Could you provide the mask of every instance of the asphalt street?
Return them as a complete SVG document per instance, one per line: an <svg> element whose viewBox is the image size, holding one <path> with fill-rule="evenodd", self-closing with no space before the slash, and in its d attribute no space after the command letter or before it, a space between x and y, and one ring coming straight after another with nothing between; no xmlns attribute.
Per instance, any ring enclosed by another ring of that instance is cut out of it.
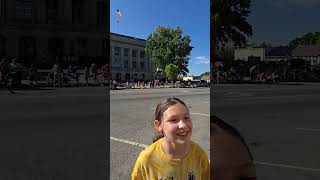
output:
<svg viewBox="0 0 320 180"><path fill-rule="evenodd" d="M179 98L186 102L189 108L193 122L193 129L192 140L200 145L207 153L209 156L209 149L210 127L209 122L210 88L199 88L191 89L179 88L177 89L141 89L131 90L111 91L110 101L111 107L111 113L110 117L111 121L110 125L111 147L110 155L111 159L111 170L112 180L120 180L129 179L136 159L145 146L151 144L154 133L153 126L152 127L153 114L158 103L166 98L174 96Z"/></svg>
<svg viewBox="0 0 320 180"><path fill-rule="evenodd" d="M296 180L316 180L320 179L320 146L319 142L320 136L320 113L319 109L320 99L320 84L305 84L301 83L297 84L286 84L270 85L264 84L260 85L240 84L235 85L229 84L216 84L211 86L211 106L210 111L212 115L216 115L235 127L240 131L245 138L253 154L256 164L258 179L263 180L285 179Z"/></svg>
<svg viewBox="0 0 320 180"><path fill-rule="evenodd" d="M2 88L0 92L0 179L11 180L29 179L40 180L71 180L106 179L106 169L104 165L107 160L106 146L106 139L108 130L107 121L109 116L107 102L109 97L106 93L106 87L88 88L64 88L52 89L48 88L35 90L19 90L15 92L18 94L11 94Z"/></svg>
<svg viewBox="0 0 320 180"><path fill-rule="evenodd" d="M80 180L109 179L105 174L108 163L111 173L111 179L129 179L135 161L139 153L146 145L150 144L153 136L153 131L151 123L154 110L157 103L167 97L176 96L185 101L189 106L194 127L192 139L203 147L209 155L209 88L201 89L146 89L124 90L111 90L109 96L105 87L87 87L83 88L61 88L53 89L47 88L39 89L17 90L15 95L4 89L0 89L0 141L1 145L0 152L0 179L14 180L18 179L57 180ZM110 148L110 161L108 158L107 148ZM107 106L110 99L111 107Z"/></svg>
<svg viewBox="0 0 320 180"><path fill-rule="evenodd" d="M193 140L198 143L209 153L209 112L223 119L238 129L246 139L253 154L257 168L258 179L266 180L277 179L307 180L320 179L319 153L320 124L319 120L320 84L289 84L267 85L241 85L221 84L212 86L210 92L208 88L182 89L143 89L110 91L110 97L111 107L108 106L109 97L106 93L106 87L44 89L40 90L20 90L14 95L5 90L0 90L0 179L76 179L101 179L105 174L104 164L106 160L106 143L110 137L110 168L112 179L128 179L135 161L140 151L151 142L153 131L151 122L155 106L161 100L169 96L176 96L186 101L189 105L194 123ZM111 112L110 117L110 130L108 126L109 108ZM210 93L212 95L211 104L209 97Z"/></svg>

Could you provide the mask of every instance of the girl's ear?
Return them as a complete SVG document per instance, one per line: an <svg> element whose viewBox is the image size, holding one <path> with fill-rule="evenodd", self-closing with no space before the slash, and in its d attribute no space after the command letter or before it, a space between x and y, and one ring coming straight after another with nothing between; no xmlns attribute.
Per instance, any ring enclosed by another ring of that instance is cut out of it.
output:
<svg viewBox="0 0 320 180"><path fill-rule="evenodd" d="M154 120L154 126L157 131L162 131L161 122L160 120Z"/></svg>

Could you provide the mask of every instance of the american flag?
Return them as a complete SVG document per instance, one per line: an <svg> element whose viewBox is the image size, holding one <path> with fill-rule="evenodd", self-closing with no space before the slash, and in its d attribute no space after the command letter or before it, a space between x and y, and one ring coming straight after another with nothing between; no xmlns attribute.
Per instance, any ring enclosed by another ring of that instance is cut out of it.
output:
<svg viewBox="0 0 320 180"><path fill-rule="evenodd" d="M117 10L117 15L121 17L122 16L122 12L118 9Z"/></svg>

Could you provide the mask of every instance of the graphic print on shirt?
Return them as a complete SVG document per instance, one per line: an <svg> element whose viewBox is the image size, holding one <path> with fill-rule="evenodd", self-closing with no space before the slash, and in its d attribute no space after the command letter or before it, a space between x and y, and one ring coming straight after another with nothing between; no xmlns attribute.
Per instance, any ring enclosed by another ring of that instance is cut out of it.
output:
<svg viewBox="0 0 320 180"><path fill-rule="evenodd" d="M174 180L174 177L171 177L167 178L163 178L165 179L162 178L158 180Z"/></svg>
<svg viewBox="0 0 320 180"><path fill-rule="evenodd" d="M195 176L191 170L188 174L188 180L196 180Z"/></svg>
<svg viewBox="0 0 320 180"><path fill-rule="evenodd" d="M196 180L196 178L193 172L191 171L189 171L188 174L188 180ZM161 178L158 180L174 180L174 177L170 177L168 178Z"/></svg>

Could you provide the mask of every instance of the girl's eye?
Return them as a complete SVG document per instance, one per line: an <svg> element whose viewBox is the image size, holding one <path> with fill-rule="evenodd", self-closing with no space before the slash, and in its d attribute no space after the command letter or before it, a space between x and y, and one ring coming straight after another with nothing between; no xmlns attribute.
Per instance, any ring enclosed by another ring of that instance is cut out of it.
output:
<svg viewBox="0 0 320 180"><path fill-rule="evenodd" d="M186 120L189 120L191 118L189 117L185 117Z"/></svg>

